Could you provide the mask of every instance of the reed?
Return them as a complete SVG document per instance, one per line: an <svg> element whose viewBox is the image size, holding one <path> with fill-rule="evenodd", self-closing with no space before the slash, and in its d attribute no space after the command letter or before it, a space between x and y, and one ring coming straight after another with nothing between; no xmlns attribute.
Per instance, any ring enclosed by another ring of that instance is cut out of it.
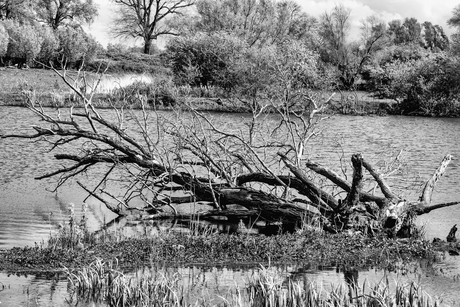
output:
<svg viewBox="0 0 460 307"><path fill-rule="evenodd" d="M48 241L48 245L52 250L61 249L73 250L78 249L84 249L89 246L95 244L95 235L89 231L87 227L87 211L88 209L87 204L83 203L80 220L77 217L75 211L75 205L69 202L67 219L67 223L60 224L58 233L51 235Z"/></svg>
<svg viewBox="0 0 460 307"><path fill-rule="evenodd" d="M230 292L234 294L229 298L219 297L218 304L211 296L192 300L181 284L179 275L165 275L157 272L150 274L145 273L128 276L117 270L116 263L106 263L98 260L89 266L74 273L66 270L72 292L79 298L87 301L98 302L104 301L109 306L197 306L274 307L385 307L436 307L440 305L439 301L433 299L413 282L405 284L398 283L392 287L387 279L375 285L341 285L327 290L320 284L309 282L300 282L287 279L269 268L261 267L258 273L253 276L243 291L237 287Z"/></svg>

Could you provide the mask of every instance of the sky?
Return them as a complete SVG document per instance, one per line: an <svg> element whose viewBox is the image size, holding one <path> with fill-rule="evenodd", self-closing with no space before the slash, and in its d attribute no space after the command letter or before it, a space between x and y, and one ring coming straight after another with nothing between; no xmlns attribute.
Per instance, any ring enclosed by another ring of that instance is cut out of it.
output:
<svg viewBox="0 0 460 307"><path fill-rule="evenodd" d="M360 21L371 15L376 15L387 22L393 20L398 19L402 20L407 17L414 17L421 23L428 21L441 26L448 35L453 34L454 29L447 26L446 22L452 15L452 11L455 6L460 5L460 0L295 0L303 7L304 11L310 15L318 17L325 12L330 12L336 4L342 4L346 7L351 9L351 17L350 15L351 26L350 37L358 37L359 31ZM114 4L109 0L95 0L99 8L99 15L93 24L88 27L89 32L105 47L109 43L121 42L110 36L110 27L111 21L115 13ZM135 43L131 41L122 41L132 45ZM137 45L140 45L140 40Z"/></svg>

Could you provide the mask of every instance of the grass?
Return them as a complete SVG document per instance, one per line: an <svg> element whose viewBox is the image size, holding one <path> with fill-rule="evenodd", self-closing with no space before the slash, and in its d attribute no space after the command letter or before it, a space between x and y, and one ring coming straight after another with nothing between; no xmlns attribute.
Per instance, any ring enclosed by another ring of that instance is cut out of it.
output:
<svg viewBox="0 0 460 307"><path fill-rule="evenodd" d="M321 284L288 280L267 268L261 267L257 274L248 282L245 288L241 289L237 287L229 291L230 297L220 297L221 302L217 306L286 307L322 307L369 306L376 307L385 306L430 307L439 306L439 301L433 299L414 283L402 284L398 283L394 288L386 280L374 285L340 285L326 291ZM76 272L66 269L73 301L104 302L111 306L216 306L213 300L204 296L198 299L190 297L177 275L168 276L160 273L135 275L125 275L111 262L106 264L100 260L96 260L87 267Z"/></svg>
<svg viewBox="0 0 460 307"><path fill-rule="evenodd" d="M205 87L176 86L172 81L172 77L165 71L153 74L135 73L119 73L106 75L97 89L93 98L94 105L100 108L108 108L113 106L124 107L141 108L141 103L151 108L169 108L173 105L190 105L202 111L237 112L247 112L249 107L237 99L233 99L221 89L213 86ZM55 107L63 107L78 106L80 100L53 71L44 69L31 69L27 70L9 69L1 69L0 74L0 83L2 87L0 91L0 105L23 106L25 98L25 93L33 93L34 99L44 106ZM385 114L392 109L393 101L378 99L365 92L337 91L331 102L329 111L335 113L354 115ZM98 74L91 72L84 72L91 85L96 79ZM78 76L76 71L66 71L67 75L74 79Z"/></svg>

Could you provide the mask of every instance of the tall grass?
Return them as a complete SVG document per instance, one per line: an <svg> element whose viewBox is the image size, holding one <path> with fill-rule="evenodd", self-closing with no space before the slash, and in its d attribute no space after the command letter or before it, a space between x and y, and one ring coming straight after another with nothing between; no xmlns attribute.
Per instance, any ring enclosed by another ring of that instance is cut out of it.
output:
<svg viewBox="0 0 460 307"><path fill-rule="evenodd" d="M83 249L95 243L95 235L89 231L87 225L87 212L88 208L85 202L82 206L82 210L80 219L77 218L75 211L75 206L73 203L69 203L67 217L67 223L60 224L58 233L51 235L47 245L52 249L66 249L70 250L79 249Z"/></svg>
<svg viewBox="0 0 460 307"><path fill-rule="evenodd" d="M74 273L67 271L71 289L77 298L95 302L104 302L110 306L199 306L272 307L367 307L396 307L400 306L409 307L432 307L439 306L439 302L433 299L414 283L390 285L387 280L373 286L364 284L360 287L356 285L340 286L327 290L320 284L287 280L269 269L262 267L243 290L237 288L228 292L234 294L229 298L218 297L220 302L216 305L212 297L206 297L191 299L187 292L181 284L179 275L168 276L158 273L152 275L140 274L133 276L128 276L117 270L116 265L98 260L88 267Z"/></svg>

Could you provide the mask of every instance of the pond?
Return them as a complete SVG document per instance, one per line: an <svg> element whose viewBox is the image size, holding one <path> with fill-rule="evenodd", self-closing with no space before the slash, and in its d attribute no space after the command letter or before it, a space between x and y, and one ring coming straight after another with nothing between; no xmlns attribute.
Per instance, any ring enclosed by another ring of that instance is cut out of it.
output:
<svg viewBox="0 0 460 307"><path fill-rule="evenodd" d="M405 174L390 179L400 194L408 199L416 199L422 187L415 185L413 178L428 179L439 164L445 154L452 154L454 159L448 167L446 173L437 185L433 198L433 204L460 200L460 176L459 167L460 147L460 119L452 118L429 118L390 116L384 117L365 117L333 116L321 123L323 131L321 138L315 139L308 149L308 156L314 161L332 167L339 168L341 157L348 162L352 153L361 152L369 162L373 163L397 154L401 149L406 160ZM69 203L75 203L78 210L87 195L75 185L68 184L56 193L47 191L53 188L53 180L36 181L33 178L56 168L59 164L41 143L35 143L24 140L2 139L0 143L0 249L44 244L50 235L56 232L60 224L65 221ZM445 238L450 228L455 224L460 222L460 205L436 210L418 218L418 224L424 226L427 239L436 237ZM0 275L0 285L9 285L13 287L33 287L49 296L56 295L63 295L65 281L41 276L11 277ZM12 107L0 107L0 133L29 131L30 127L37 123L37 119L24 108ZM87 201L90 210L89 229L96 230L116 217L91 197ZM213 118L225 124L237 125L249 120L249 116L244 114L211 114ZM441 265L447 265L453 275L460 273L460 261L453 257ZM136 225L119 225L120 231L144 231ZM331 273L313 272L321 277ZM333 279L339 280L343 278L339 273ZM4 299L4 290L0 294L0 301Z"/></svg>

